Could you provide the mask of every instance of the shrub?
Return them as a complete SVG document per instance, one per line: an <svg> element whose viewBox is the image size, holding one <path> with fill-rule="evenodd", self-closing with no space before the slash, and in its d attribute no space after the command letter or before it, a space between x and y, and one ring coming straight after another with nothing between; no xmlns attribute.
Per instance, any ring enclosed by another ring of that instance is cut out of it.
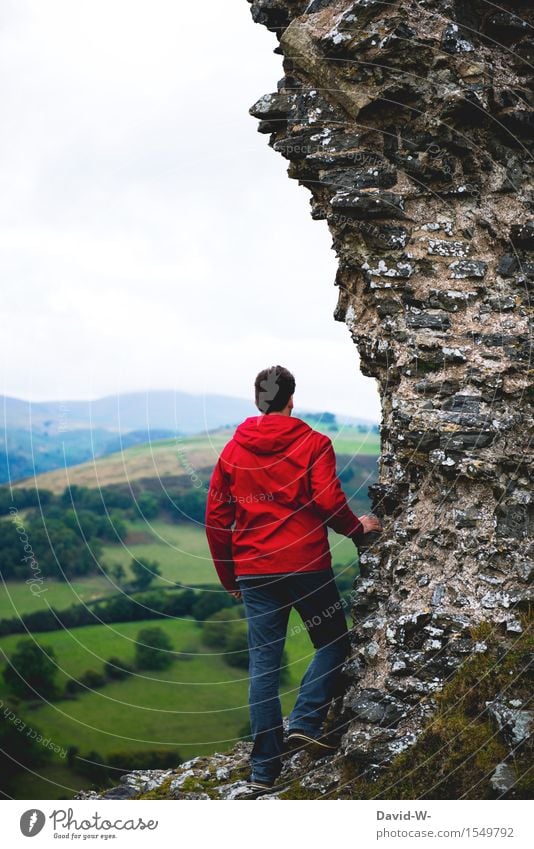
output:
<svg viewBox="0 0 534 849"><path fill-rule="evenodd" d="M12 702L3 701L0 713L0 774L2 778L2 788L3 794L15 795L17 791L14 786L18 773L28 770L35 769L49 760L51 756L51 750L41 744L33 737L27 733L25 724L18 714L18 707ZM32 729L37 735L41 733L39 728L34 726L32 720Z"/></svg>
<svg viewBox="0 0 534 849"><path fill-rule="evenodd" d="M136 652L136 666L140 668L156 670L166 668L172 664L174 658L171 653L173 648L172 643L165 631L157 627L149 627L141 630L137 635Z"/></svg>
<svg viewBox="0 0 534 849"><path fill-rule="evenodd" d="M132 559L130 568L134 578L133 582L134 586L141 590L146 589L154 579L161 574L160 568L158 563L154 561L143 561L135 559Z"/></svg>
<svg viewBox="0 0 534 849"><path fill-rule="evenodd" d="M105 676L101 673L95 670L89 669L81 675L79 681L87 687L91 689L95 689L104 686L106 682Z"/></svg>
<svg viewBox="0 0 534 849"><path fill-rule="evenodd" d="M199 621L204 621L211 618L220 610L227 608L236 607L235 603L231 596L225 591L221 590L220 586L206 586L204 591L197 598L192 606L191 611L192 616Z"/></svg>
<svg viewBox="0 0 534 849"><path fill-rule="evenodd" d="M241 609L222 609L214 614L211 620L205 623L203 630L203 641L210 647L217 648L224 653L224 660L230 665L242 669L248 669L249 658L248 653L248 644L246 624L243 620L241 614Z"/></svg>
<svg viewBox="0 0 534 849"><path fill-rule="evenodd" d="M97 784L116 784L118 775L134 770L153 769L165 769L171 767L177 767L183 760L175 749L132 750L118 750L109 754L107 758L94 749L82 755L76 747L71 747L68 754L69 764L75 771L88 777Z"/></svg>
<svg viewBox="0 0 534 849"><path fill-rule="evenodd" d="M137 509L139 513L143 518L148 519L155 518L159 512L159 503L157 498L152 493L144 492L139 495L137 502Z"/></svg>
<svg viewBox="0 0 534 849"><path fill-rule="evenodd" d="M246 629L241 622L238 627L233 629L228 638L226 648L228 653L225 658L230 665L241 669L248 669L249 664L248 643Z"/></svg>
<svg viewBox="0 0 534 849"><path fill-rule="evenodd" d="M236 609L228 608L215 612L210 620L205 623L203 629L203 640L207 646L223 650L227 648L228 641L231 634L236 623L243 624Z"/></svg>
<svg viewBox="0 0 534 849"><path fill-rule="evenodd" d="M107 678L114 680L120 680L125 678L133 672L132 666L119 658L113 656L106 661L104 665L104 671Z"/></svg>
<svg viewBox="0 0 534 849"><path fill-rule="evenodd" d="M30 640L22 640L17 643L15 652L10 656L10 661L4 670L3 675L5 681L15 695L27 699L41 698L46 700L57 697L59 693L56 682L57 668L55 661L55 654L50 646L41 646Z"/></svg>

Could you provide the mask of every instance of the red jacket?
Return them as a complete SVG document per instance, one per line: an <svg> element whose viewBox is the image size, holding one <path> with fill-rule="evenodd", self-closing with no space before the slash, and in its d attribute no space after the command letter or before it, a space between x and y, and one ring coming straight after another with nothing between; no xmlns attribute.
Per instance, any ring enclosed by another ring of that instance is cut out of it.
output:
<svg viewBox="0 0 534 849"><path fill-rule="evenodd" d="M211 476L206 509L206 533L212 557L221 583L229 591L238 589L235 576L270 574L297 571L317 571L331 566L327 527L349 537L363 532L363 527L357 516L351 511L336 474L335 456L331 440L298 418L272 413L247 418L236 430L234 436L225 446Z"/></svg>

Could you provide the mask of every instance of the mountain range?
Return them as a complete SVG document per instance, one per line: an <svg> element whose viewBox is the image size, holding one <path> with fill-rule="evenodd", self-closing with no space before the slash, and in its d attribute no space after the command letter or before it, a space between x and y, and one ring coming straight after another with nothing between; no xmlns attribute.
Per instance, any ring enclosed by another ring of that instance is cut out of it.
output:
<svg viewBox="0 0 534 849"><path fill-rule="evenodd" d="M0 395L3 423L0 444L0 483L12 482L58 468L82 463L91 458L106 455L136 444L146 443L175 436L202 433L236 425L246 417L259 414L252 400L216 394L195 394L169 390L121 393L92 400L30 401ZM364 430L377 430L377 422L367 419L309 411L295 414L310 421L334 421L340 425L354 425Z"/></svg>

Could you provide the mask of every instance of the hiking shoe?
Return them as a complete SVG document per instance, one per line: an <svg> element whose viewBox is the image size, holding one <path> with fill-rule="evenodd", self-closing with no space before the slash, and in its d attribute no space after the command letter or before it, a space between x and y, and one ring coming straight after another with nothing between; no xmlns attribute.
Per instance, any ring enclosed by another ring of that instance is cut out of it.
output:
<svg viewBox="0 0 534 849"><path fill-rule="evenodd" d="M311 736L308 732L297 729L291 729L288 735L288 749L291 754L304 749L323 755L332 754L339 748L340 738L337 736L324 734L317 737Z"/></svg>
<svg viewBox="0 0 534 849"><path fill-rule="evenodd" d="M271 783L259 782L251 780L248 780L243 787L243 793L240 792L238 798L241 799L256 799L261 796L269 794L275 790L275 782Z"/></svg>

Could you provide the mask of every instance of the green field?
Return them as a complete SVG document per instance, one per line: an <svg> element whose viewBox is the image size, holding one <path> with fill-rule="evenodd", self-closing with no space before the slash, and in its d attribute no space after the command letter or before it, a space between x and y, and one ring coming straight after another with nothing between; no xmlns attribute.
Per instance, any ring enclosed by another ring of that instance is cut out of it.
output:
<svg viewBox="0 0 534 849"><path fill-rule="evenodd" d="M122 563L129 577L129 566L132 559L156 561L160 565L162 577L154 580L151 587L200 587L217 582L217 576L212 563L203 526L185 523L176 525L157 519L147 523L141 520L128 523L129 532L134 539L136 534L149 535L152 541L141 543L108 545L104 549L99 563L103 571L114 563ZM120 588L102 574L79 579L70 583L47 578L43 586L47 590L35 596L24 582L11 581L0 584L0 619L10 619L50 607L60 610L66 609L72 605L90 601L120 592ZM329 537L333 563L347 563L355 558L355 548L351 541L331 531Z"/></svg>
<svg viewBox="0 0 534 849"><path fill-rule="evenodd" d="M344 428L335 433L329 431L327 435L331 438L335 451L337 455L348 455L352 457L359 455L371 456L380 455L380 434L373 432L362 433L353 428Z"/></svg>
<svg viewBox="0 0 534 849"><path fill-rule="evenodd" d="M118 562L126 569L127 579L131 578L129 567L132 559L157 561L161 569L162 578L155 578L153 588L175 586L193 587L216 583L217 577L209 552L204 527L192 523L172 524L157 518L148 522L140 519L134 522L127 522L128 537L125 542L105 546L98 562L103 574L78 579L70 583L46 578L42 586L44 591L39 595L34 595L24 582L11 581L0 583L0 619L9 619L49 607L65 609L72 605L120 592L120 588L105 576L105 570ZM129 543L128 539L142 538L147 541Z"/></svg>
<svg viewBox="0 0 534 849"><path fill-rule="evenodd" d="M175 747L182 759L229 748L239 736L248 719L247 698L248 680L246 672L229 666L220 654L204 647L201 642L202 628L190 619L157 622L169 635L177 652L191 653L190 659L176 659L170 668L162 672L138 673L123 681L110 683L98 690L90 691L70 700L63 700L31 709L27 706L20 708L20 714L29 727L34 723L56 745L66 748L74 743L82 754L95 750L105 756L114 751ZM108 626L94 626L33 636L39 643L54 648L62 682L89 669L101 670L103 661L111 655L127 660L133 660L136 634L147 623L139 622ZM89 786L90 781L74 777L58 754L50 766L40 770L41 779L26 773L17 780L17 795L21 798L70 798L80 786ZM282 701L285 714L290 710L296 696L296 688L313 651L304 629L291 634L291 629L300 621L295 613L290 623L287 645L289 661L289 682L282 689ZM10 655L20 636L11 636L0 639L0 655Z"/></svg>
<svg viewBox="0 0 534 849"><path fill-rule="evenodd" d="M56 745L66 748L76 744L82 755L94 750L104 757L117 750L130 751L159 748L177 749L177 759L229 749L242 732L248 720L247 698L248 682L246 672L229 666L221 655L202 645L202 626L190 618L98 625L32 635L38 643L54 648L58 666L58 682L62 688L71 676L77 679L88 670L103 671L104 662L113 655L131 663L134 659L136 636L145 624L161 626L171 638L177 658L169 669L162 672L136 673L126 680L107 683L104 687L82 693L75 698L37 706L21 703L19 713L29 727L34 725ZM132 547L140 555L163 562L162 551L180 559L179 574L188 579L198 556L204 553L205 582L214 583L215 574L207 558L207 547L203 529L192 526L171 526L155 521L156 542ZM22 774L16 779L15 798L71 798L80 789L92 786L90 780L70 770L64 758L55 754L49 765ZM288 635L289 681L283 689L282 702L285 715L290 711L296 695L296 687L313 652L304 630L300 626L293 635L290 630L300 621L293 613ZM48 602L61 609L76 601L76 594L86 600L116 591L105 578L92 577L71 585L48 581ZM354 575L357 553L351 541L331 532L330 539L334 563L349 564L336 569L346 577ZM43 602L32 597L25 585L11 583L1 597L4 611L12 610L7 592L20 613L37 609ZM18 634L0 638L0 667L23 635ZM185 562L169 545L171 539L189 552L190 560ZM5 699L9 691L0 675L0 699ZM169 560L163 570L168 578L177 565ZM117 562L117 551L112 550L111 562ZM156 538L166 533L168 538L163 542Z"/></svg>
<svg viewBox="0 0 534 849"><path fill-rule="evenodd" d="M159 519L147 521L140 520L134 523L128 523L129 536L134 539L136 534L148 537L147 542L117 544L104 547L101 559L104 566L119 562L126 568L133 559L157 561L161 568L162 580L154 580L154 586L165 585L201 586L217 580L208 547L204 527L193 523L172 524Z"/></svg>
<svg viewBox="0 0 534 849"><path fill-rule="evenodd" d="M47 589L40 595L34 595L24 582L9 581L0 585L0 619L18 618L22 615L44 609L49 606L59 609L65 609L74 604L91 601L117 592L116 588L106 577L97 575L73 581L70 583L48 579L42 587Z"/></svg>
<svg viewBox="0 0 534 849"><path fill-rule="evenodd" d="M153 585L195 587L215 583L217 579L207 544L204 527L193 523L171 524L158 519L147 522L140 521L128 524L132 532L138 531L153 538L148 542L108 546L104 548L101 560L103 564L108 566L114 563L121 563L126 569L133 559L157 561L161 568L161 579L154 580ZM329 538L333 561L345 563L354 557L355 549L353 543L347 538L330 531Z"/></svg>

